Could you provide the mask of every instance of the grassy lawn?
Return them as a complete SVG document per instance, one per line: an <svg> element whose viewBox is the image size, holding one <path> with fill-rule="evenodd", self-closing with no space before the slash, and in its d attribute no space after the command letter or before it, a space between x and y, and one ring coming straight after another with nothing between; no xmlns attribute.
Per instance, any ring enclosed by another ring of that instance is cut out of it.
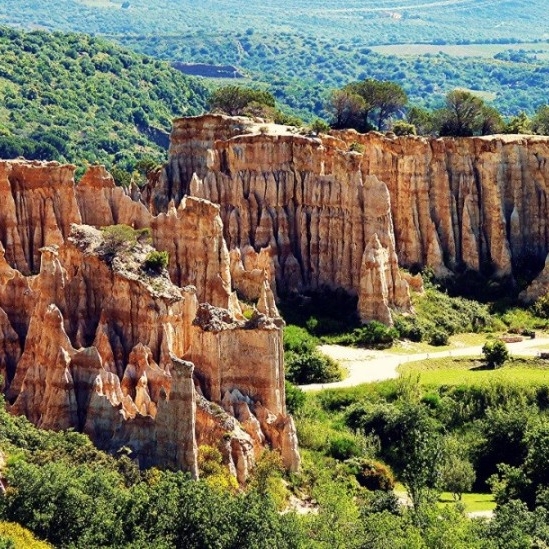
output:
<svg viewBox="0 0 549 549"><path fill-rule="evenodd" d="M401 374L406 375L419 374L420 383L425 386L456 385L468 384L475 385L484 385L492 383L501 383L527 387L545 385L549 384L549 363L535 359L529 359L515 358L510 360L501 368L494 370L483 369L483 364L481 360L472 358L449 358L436 359L407 363L400 367Z"/></svg>
<svg viewBox="0 0 549 549"><path fill-rule="evenodd" d="M461 501L456 502L450 492L442 492L439 497L438 503L440 506L453 505L460 503L465 506L465 512L469 513L483 511L492 511L495 509L496 505L492 494L486 493L463 493ZM396 482L394 491L397 496L404 499L407 498L407 493L403 484L399 482Z"/></svg>
<svg viewBox="0 0 549 549"><path fill-rule="evenodd" d="M496 505L492 494L478 493L467 493L462 495L462 501L456 503L461 503L465 506L465 512L469 513L483 511L492 511L495 509ZM439 498L439 506L453 505L456 504L452 494L444 491Z"/></svg>
<svg viewBox="0 0 549 549"><path fill-rule="evenodd" d="M401 355L411 355L419 353L425 353L445 351L464 347L484 345L489 334L483 333L466 333L464 334L457 334L450 337L449 341L449 345L443 346L433 346L425 342L418 343L409 341L399 341L392 347L385 351L389 353Z"/></svg>

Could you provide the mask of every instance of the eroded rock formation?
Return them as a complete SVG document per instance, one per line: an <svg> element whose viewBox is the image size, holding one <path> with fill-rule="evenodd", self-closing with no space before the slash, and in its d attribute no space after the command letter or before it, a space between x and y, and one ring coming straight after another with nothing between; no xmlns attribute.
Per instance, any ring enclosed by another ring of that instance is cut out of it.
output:
<svg viewBox="0 0 549 549"><path fill-rule="evenodd" d="M295 470L299 464L293 421L286 415L280 323L257 311L251 321L245 320L231 286L230 257L223 237L218 205L190 196L160 215L152 215L146 207L115 186L111 176L100 167L91 167L77 187L73 182L74 167L54 163L0 162L0 186L3 197L0 220L0 372L11 412L25 415L38 426L53 429L75 428L88 434L99 447L113 452L127 445L143 466L157 465L181 468L197 475L197 448L200 443L224 444L226 464L244 481L259 452L267 444L280 451L287 468ZM152 248L146 236L149 229L152 244L171 253L168 271L148 270L146 260ZM125 224L135 228L109 234L96 227ZM275 313L274 297L264 288L260 310L271 304Z"/></svg>
<svg viewBox="0 0 549 549"><path fill-rule="evenodd" d="M363 320L378 319L389 322L391 308L409 310L406 276L399 275L398 266L413 268L429 266L441 277L470 270L497 278L511 277L526 264L541 266L549 250L548 202L549 168L549 138L536 136L495 136L468 138L434 138L385 136L374 132L364 135L351 131L332 132L330 136L304 136L287 127L255 123L248 119L208 116L175 120L168 165L161 179L143 196L152 207L163 211L171 198L176 202L187 193L219 203L236 286L243 295L253 297L261 269L269 278L273 292L284 293L316 289L325 286L343 288L360 297L359 308Z"/></svg>

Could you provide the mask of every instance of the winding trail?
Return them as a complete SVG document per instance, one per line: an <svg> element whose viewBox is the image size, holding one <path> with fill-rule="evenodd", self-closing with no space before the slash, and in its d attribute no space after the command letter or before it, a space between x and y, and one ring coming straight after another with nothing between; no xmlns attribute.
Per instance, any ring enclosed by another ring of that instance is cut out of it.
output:
<svg viewBox="0 0 549 549"><path fill-rule="evenodd" d="M449 357L482 356L482 345L455 348L443 351L424 353L414 353L398 355L384 351L346 347L338 345L321 345L319 350L337 361L350 373L343 381L331 383L303 385L299 387L305 391L316 391L324 389L350 387L365 383L397 378L399 374L397 370L400 365L409 362ZM539 347L545 347L549 345L549 336L533 339L525 339L519 342L506 344L511 355L520 356L537 356L540 351Z"/></svg>

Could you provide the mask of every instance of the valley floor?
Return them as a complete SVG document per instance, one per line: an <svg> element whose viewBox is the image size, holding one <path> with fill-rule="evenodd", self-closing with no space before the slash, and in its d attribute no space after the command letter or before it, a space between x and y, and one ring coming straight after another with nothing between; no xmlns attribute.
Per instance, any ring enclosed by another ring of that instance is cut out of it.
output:
<svg viewBox="0 0 549 549"><path fill-rule="evenodd" d="M399 367L411 362L452 357L482 357L482 345L478 345L452 348L442 351L401 354L396 354L390 350L377 350L357 348L335 345L321 345L318 350L337 361L347 370L349 375L342 381L330 383L303 385L301 389L308 391L316 391L321 389L350 387L371 382L397 378L399 374ZM512 356L538 356L541 350L546 349L549 344L549 336L545 336L534 339L525 339L519 342L509 343L507 348Z"/></svg>

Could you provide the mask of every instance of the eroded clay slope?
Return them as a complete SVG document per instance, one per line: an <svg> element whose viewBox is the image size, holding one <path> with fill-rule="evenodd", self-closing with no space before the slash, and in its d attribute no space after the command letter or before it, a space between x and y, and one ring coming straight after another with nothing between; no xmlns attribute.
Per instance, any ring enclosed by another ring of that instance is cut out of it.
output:
<svg viewBox="0 0 549 549"><path fill-rule="evenodd" d="M294 469L300 465L294 426L285 409L283 361L280 324L257 311L249 321L243 317L231 284L229 254L223 238L219 207L191 196L155 217L144 206L114 186L113 179L101 168L93 167L75 187L72 166L14 161L0 163L0 185L3 195L0 220L0 371L11 412L23 414L40 427L55 429L75 428L88 433L99 447L112 451L128 446L142 465L161 465L181 468L197 475L197 444L223 444L225 460L242 482L265 444L280 450L287 468ZM121 224L150 229L152 245L170 252L169 271L153 272L145 267L147 255L153 248L146 240L114 246L98 227ZM262 307L275 302L267 287L263 291Z"/></svg>
<svg viewBox="0 0 549 549"><path fill-rule="evenodd" d="M344 288L359 296L359 310L364 321L375 318L387 321L388 308L408 309L407 286L398 273L398 265L409 268L430 266L440 277L471 270L495 277L511 277L527 264L542 267L549 250L549 238L547 189L549 182L549 138L536 136L495 136L468 138L387 137L374 132L364 135L351 131L334 132L329 136L301 136L292 128L254 123L248 119L208 115L174 121L169 164L163 176L145 196L154 209L164 210L169 199L178 200L187 193L220 204L235 282L244 295L253 293L252 275L262 269L271 270L272 287L282 293L319 288L323 285Z"/></svg>

